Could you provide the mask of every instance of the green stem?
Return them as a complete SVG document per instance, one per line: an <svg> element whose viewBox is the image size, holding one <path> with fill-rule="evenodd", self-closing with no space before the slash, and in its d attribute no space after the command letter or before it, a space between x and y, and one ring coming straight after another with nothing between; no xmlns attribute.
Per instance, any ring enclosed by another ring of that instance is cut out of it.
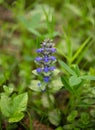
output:
<svg viewBox="0 0 95 130"><path fill-rule="evenodd" d="M47 89L47 94L48 100L50 104L50 108L52 108L53 107L52 100L50 96L50 94L48 90ZM47 87L48 89L48 84Z"/></svg>
<svg viewBox="0 0 95 130"><path fill-rule="evenodd" d="M30 127L29 125L30 129L31 130L33 130L33 124L31 116L29 112L27 110L28 117L29 115Z"/></svg>

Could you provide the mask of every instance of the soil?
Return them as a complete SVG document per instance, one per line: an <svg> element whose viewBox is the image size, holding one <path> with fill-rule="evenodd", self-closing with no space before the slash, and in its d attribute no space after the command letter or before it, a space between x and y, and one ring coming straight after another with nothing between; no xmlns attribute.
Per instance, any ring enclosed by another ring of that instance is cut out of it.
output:
<svg viewBox="0 0 95 130"><path fill-rule="evenodd" d="M26 122L14 124L10 124L12 125L10 127L7 122L3 123L2 126L2 130L6 130L6 128L7 128L11 130L23 130L30 129L29 126L29 122L27 122L28 119L25 120ZM39 121L38 120L34 120L33 123L32 129L35 130L55 130L49 127L44 124L43 124ZM28 123L28 124L27 125L27 123ZM1 130L1 129L0 128L0 130Z"/></svg>
<svg viewBox="0 0 95 130"><path fill-rule="evenodd" d="M40 121L35 120L34 122L33 120L33 130L55 130L51 128L50 128L47 126L39 122Z"/></svg>
<svg viewBox="0 0 95 130"><path fill-rule="evenodd" d="M11 11L2 6L0 6L0 20L8 22L13 22L14 20L13 19L13 15Z"/></svg>

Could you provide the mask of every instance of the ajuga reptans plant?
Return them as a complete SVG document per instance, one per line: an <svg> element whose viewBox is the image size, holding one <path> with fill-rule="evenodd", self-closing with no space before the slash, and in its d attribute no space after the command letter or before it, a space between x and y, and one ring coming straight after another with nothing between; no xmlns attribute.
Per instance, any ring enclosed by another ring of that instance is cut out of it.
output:
<svg viewBox="0 0 95 130"><path fill-rule="evenodd" d="M56 56L55 58L54 54L56 51L56 49L54 47L54 42L53 44L52 40L47 39L45 40L41 43L41 48L37 49L36 51L39 55L36 59L35 57L35 61L39 64L39 68L35 69L37 70L35 71L43 77L43 81L48 83L51 79L52 75L52 71L56 70L55 69L55 66L52 65L54 64L56 60Z"/></svg>

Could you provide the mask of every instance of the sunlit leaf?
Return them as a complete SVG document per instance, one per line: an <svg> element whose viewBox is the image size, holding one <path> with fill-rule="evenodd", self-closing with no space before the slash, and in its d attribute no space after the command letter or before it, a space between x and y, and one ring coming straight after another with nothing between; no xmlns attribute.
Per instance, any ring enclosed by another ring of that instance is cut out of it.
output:
<svg viewBox="0 0 95 130"><path fill-rule="evenodd" d="M70 122L74 121L78 114L79 113L75 110L73 110L69 115L67 118L68 121Z"/></svg>
<svg viewBox="0 0 95 130"><path fill-rule="evenodd" d="M33 90L33 91L40 92L44 90L45 90L46 83L45 85L45 83L41 83L41 81L39 80L32 80L29 86L29 88Z"/></svg>
<svg viewBox="0 0 95 130"><path fill-rule="evenodd" d="M10 110L11 112L10 108L11 100L5 93L2 93L1 96L0 103L0 107L1 111L5 117L9 117L10 115Z"/></svg>
<svg viewBox="0 0 95 130"><path fill-rule="evenodd" d="M14 88L12 84L9 86L4 85L3 88L6 94L9 95L13 92Z"/></svg>
<svg viewBox="0 0 95 130"><path fill-rule="evenodd" d="M76 73L64 62L60 60L59 59L59 63L61 66L62 67L69 73L72 75L76 75Z"/></svg>
<svg viewBox="0 0 95 130"><path fill-rule="evenodd" d="M61 118L61 114L59 110L57 109L53 109L55 110L50 111L48 114L49 121L54 125L57 126L59 125Z"/></svg>
<svg viewBox="0 0 95 130"><path fill-rule="evenodd" d="M95 76L87 75L83 75L85 76L80 76L81 79L90 80L95 80Z"/></svg>
<svg viewBox="0 0 95 130"><path fill-rule="evenodd" d="M62 78L57 78L56 80L56 78L52 80L49 86L51 91L54 92L56 92L61 89L63 85L61 79Z"/></svg>
<svg viewBox="0 0 95 130"><path fill-rule="evenodd" d="M9 122L11 123L18 122L24 117L24 115L21 111L20 113L17 113L11 116L8 121Z"/></svg>
<svg viewBox="0 0 95 130"><path fill-rule="evenodd" d="M19 113L26 110L28 98L28 94L26 93L22 93L24 94L17 95L17 96L13 98L13 101L12 105L13 103L12 110L13 114L18 113Z"/></svg>
<svg viewBox="0 0 95 130"><path fill-rule="evenodd" d="M55 69L53 72L53 76L55 76L59 74L60 72L60 70L59 69Z"/></svg>
<svg viewBox="0 0 95 130"><path fill-rule="evenodd" d="M77 85L81 83L81 78L76 76L71 76L69 80L69 84L72 86L73 86Z"/></svg>
<svg viewBox="0 0 95 130"><path fill-rule="evenodd" d="M51 95L49 95L45 93L44 92L41 98L42 103L45 108L48 108L52 105L50 104L54 104L54 99L53 95L49 94Z"/></svg>

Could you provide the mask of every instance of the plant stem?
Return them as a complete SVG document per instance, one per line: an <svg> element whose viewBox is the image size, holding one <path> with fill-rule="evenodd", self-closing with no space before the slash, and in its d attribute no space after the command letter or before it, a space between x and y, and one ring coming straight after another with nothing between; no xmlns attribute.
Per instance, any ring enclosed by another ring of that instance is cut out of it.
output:
<svg viewBox="0 0 95 130"><path fill-rule="evenodd" d="M29 125L30 129L31 130L33 130L33 124L31 116L29 112L27 110L28 117L29 115L30 127Z"/></svg>
<svg viewBox="0 0 95 130"><path fill-rule="evenodd" d="M52 102L52 100L49 94L50 94L48 90L47 91L47 94L48 100L50 104L51 109L53 107ZM47 89L48 89L48 85L47 84Z"/></svg>

